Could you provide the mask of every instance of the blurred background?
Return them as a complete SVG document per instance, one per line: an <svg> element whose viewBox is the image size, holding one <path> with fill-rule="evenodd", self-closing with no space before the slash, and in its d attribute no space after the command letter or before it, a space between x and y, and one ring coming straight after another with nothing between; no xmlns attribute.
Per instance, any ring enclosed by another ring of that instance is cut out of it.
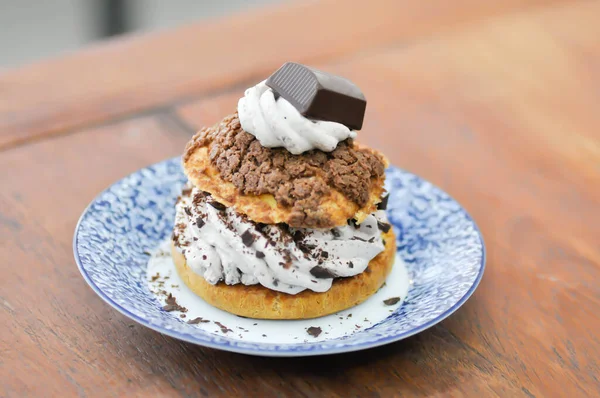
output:
<svg viewBox="0 0 600 398"><path fill-rule="evenodd" d="M163 29L185 23L224 15L282 1L283 0L49 0L0 0L0 25L2 32L0 36L0 69L15 67L77 49L91 42L112 36L133 32L145 32Z"/></svg>

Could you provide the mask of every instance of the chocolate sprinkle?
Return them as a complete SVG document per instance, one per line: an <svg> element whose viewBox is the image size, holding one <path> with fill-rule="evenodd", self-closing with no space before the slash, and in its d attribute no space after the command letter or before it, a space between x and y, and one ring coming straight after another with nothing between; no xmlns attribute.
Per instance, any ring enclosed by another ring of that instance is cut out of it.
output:
<svg viewBox="0 0 600 398"><path fill-rule="evenodd" d="M389 198L389 194L388 194L383 197L381 202L377 204L377 209L380 210L386 210L387 208Z"/></svg>
<svg viewBox="0 0 600 398"><path fill-rule="evenodd" d="M318 265L317 265L310 270L310 272L314 277L322 279L331 278L335 278L337 275L333 272L332 271Z"/></svg>
<svg viewBox="0 0 600 398"><path fill-rule="evenodd" d="M307 333L313 337L317 337L322 333L322 329L319 327L314 327L312 326L307 329Z"/></svg>
<svg viewBox="0 0 600 398"><path fill-rule="evenodd" d="M400 297L391 297L393 298L389 298L383 301L384 304L390 306L390 305L394 305L398 303L400 301Z"/></svg>
<svg viewBox="0 0 600 398"><path fill-rule="evenodd" d="M241 236L241 238L243 243L246 247L250 247L254 241L255 237L254 236L250 231L248 228Z"/></svg>
<svg viewBox="0 0 600 398"><path fill-rule="evenodd" d="M383 223L379 221L377 223L378 227L382 232L386 233L390 230L391 226L391 225L387 223Z"/></svg>

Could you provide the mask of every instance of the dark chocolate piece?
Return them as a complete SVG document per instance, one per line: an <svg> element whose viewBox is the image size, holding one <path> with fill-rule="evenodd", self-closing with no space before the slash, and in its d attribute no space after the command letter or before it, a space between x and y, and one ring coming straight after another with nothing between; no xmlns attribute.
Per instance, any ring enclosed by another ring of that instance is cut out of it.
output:
<svg viewBox="0 0 600 398"><path fill-rule="evenodd" d="M267 79L266 85L294 106L300 113L308 118L341 123L353 130L358 130L362 128L366 106L366 99L360 89L352 82L342 77L319 71L297 63L288 62Z"/></svg>
<svg viewBox="0 0 600 398"><path fill-rule="evenodd" d="M322 279L331 278L335 278L337 275L331 271L323 267L317 265L310 270L310 272L314 277Z"/></svg>
<svg viewBox="0 0 600 398"><path fill-rule="evenodd" d="M380 203L377 204L377 209L380 210L386 210L387 208L389 198L389 194L386 194L382 199Z"/></svg>
<svg viewBox="0 0 600 398"><path fill-rule="evenodd" d="M198 228L202 228L205 224L205 221L200 217L202 216L198 216L196 220L196 224Z"/></svg>
<svg viewBox="0 0 600 398"><path fill-rule="evenodd" d="M390 306L390 305L394 305L398 303L400 301L400 297L394 297L387 299L383 301L384 304Z"/></svg>
<svg viewBox="0 0 600 398"><path fill-rule="evenodd" d="M226 210L226 206L214 200L210 200L212 201L208 201L208 204L212 206L214 208L220 211L222 211Z"/></svg>
<svg viewBox="0 0 600 398"><path fill-rule="evenodd" d="M389 223L384 223L380 221L378 221L377 224L379 229L384 233L386 233L390 230L391 226Z"/></svg>
<svg viewBox="0 0 600 398"><path fill-rule="evenodd" d="M265 254L264 253L260 251L256 251L256 256L258 259L262 259L265 258Z"/></svg>
<svg viewBox="0 0 600 398"><path fill-rule="evenodd" d="M255 239L254 235L249 231L251 230L246 230L243 234L242 232L241 238L243 243L246 247L250 247L254 241Z"/></svg>
<svg viewBox="0 0 600 398"><path fill-rule="evenodd" d="M307 333L313 337L317 337L322 333L322 329L319 327L314 327L312 326L307 329Z"/></svg>

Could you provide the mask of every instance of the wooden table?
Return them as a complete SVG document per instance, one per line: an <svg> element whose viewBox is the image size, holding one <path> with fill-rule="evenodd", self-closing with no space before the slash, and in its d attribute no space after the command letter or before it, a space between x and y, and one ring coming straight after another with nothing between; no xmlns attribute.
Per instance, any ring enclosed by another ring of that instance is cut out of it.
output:
<svg viewBox="0 0 600 398"><path fill-rule="evenodd" d="M196 395L401 396L600 396L600 5L599 1L552 0L356 1L338 5L331 1L290 3L160 33L116 39L58 58L0 74L0 396ZM425 332L401 342L365 352L317 358L267 359L216 351L183 343L139 326L104 304L83 281L73 260L71 241L76 221L87 203L107 185L143 166L179 154L194 131L233 111L244 89L263 78L289 59L347 76L364 89L369 101L366 123L359 139L386 152L393 163L436 183L462 203L482 228L488 251L487 271L477 292L455 315Z"/></svg>

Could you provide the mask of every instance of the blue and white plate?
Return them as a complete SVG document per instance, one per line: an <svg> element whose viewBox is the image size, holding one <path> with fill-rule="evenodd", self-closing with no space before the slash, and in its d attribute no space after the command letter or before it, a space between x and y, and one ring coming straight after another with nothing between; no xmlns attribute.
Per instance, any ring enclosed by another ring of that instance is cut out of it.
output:
<svg viewBox="0 0 600 398"><path fill-rule="evenodd" d="M484 273L485 251L481 234L472 219L460 205L443 191L417 176L392 166L387 171L387 185L390 195L387 212L397 237L397 257L394 269L383 288L363 304L340 313L312 320L290 321L269 321L241 318L213 308L189 291L177 276L164 243L172 231L175 201L185 180L178 157L140 170L119 181L100 194L83 213L75 231L74 240L74 255L82 275L95 292L110 305L136 322L172 337L207 347L262 356L309 356L354 351L382 345L403 339L431 327L457 310L474 292ZM167 294L171 294L185 310L167 312L164 308Z"/></svg>

